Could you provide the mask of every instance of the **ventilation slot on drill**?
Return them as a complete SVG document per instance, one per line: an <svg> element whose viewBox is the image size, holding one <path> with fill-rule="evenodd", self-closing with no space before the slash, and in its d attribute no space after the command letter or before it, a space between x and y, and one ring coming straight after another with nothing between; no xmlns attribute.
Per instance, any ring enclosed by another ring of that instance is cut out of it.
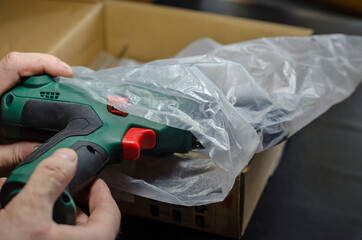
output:
<svg viewBox="0 0 362 240"><path fill-rule="evenodd" d="M60 94L59 92L46 92L42 91L41 93L40 91L40 97L50 99L58 99L58 98Z"/></svg>

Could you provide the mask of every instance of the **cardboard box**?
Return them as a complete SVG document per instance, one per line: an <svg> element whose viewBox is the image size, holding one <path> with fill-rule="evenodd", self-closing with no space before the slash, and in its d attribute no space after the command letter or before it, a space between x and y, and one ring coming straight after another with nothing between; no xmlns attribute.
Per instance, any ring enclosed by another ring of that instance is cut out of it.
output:
<svg viewBox="0 0 362 240"><path fill-rule="evenodd" d="M119 1L108 1L104 2L90 1L63 1L13 0L0 2L0 54L1 58L11 51L40 52L46 52L57 56L72 65L89 65L101 51L105 51L115 56L124 56L145 62L156 59L171 57L187 45L196 40L205 37L210 37L223 44L248 40L262 37L281 36L304 36L312 34L312 30L278 24L178 9L173 8ZM198 207L181 207L158 202L117 192L113 192L123 212L129 213L223 235L238 238L243 234L254 209L269 177L275 169L282 151L283 144L256 155L236 180L233 190L224 202Z"/></svg>
<svg viewBox="0 0 362 240"><path fill-rule="evenodd" d="M284 147L284 143L282 143L264 152L255 155L247 167L245 167L237 178L231 191L223 202L205 205L201 206L189 207L174 205L152 200L122 192L113 192L118 204L123 212L135 215L165 222L200 230L225 236L235 238L241 238L245 231L254 210L267 182L268 178L272 175L277 166Z"/></svg>
<svg viewBox="0 0 362 240"><path fill-rule="evenodd" d="M0 42L0 57L11 51L22 51L47 52L57 56L71 65L88 65L102 49L115 56L119 56L122 52L127 57L142 61L148 61L161 58L171 57L187 45L196 40L205 37L209 37L224 44L254 39L262 37L281 36L304 36L312 34L312 30L284 25L259 21L184 10L168 7L119 1L94 2L76 1L69 1L14 0L0 2L0 31L1 35Z"/></svg>

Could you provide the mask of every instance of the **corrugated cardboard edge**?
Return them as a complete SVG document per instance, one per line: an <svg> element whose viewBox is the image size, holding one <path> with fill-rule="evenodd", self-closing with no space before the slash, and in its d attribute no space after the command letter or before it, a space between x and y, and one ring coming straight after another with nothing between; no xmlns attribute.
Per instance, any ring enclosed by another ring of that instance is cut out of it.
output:
<svg viewBox="0 0 362 240"><path fill-rule="evenodd" d="M256 154L250 162L248 166L243 169L240 175L241 191L239 192L244 193L244 198L241 198L241 205L243 206L240 210L240 216L243 216L240 223L241 231L240 230L241 236L244 235L245 231L254 211L263 192L267 182L269 178L274 172L278 165L286 142L283 142L278 145L271 148L266 151Z"/></svg>

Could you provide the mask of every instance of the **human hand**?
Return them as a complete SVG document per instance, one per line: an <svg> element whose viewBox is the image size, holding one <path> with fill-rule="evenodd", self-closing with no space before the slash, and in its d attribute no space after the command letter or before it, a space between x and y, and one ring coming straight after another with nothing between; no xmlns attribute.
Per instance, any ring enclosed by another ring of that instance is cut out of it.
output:
<svg viewBox="0 0 362 240"><path fill-rule="evenodd" d="M60 76L71 77L73 73L72 69L65 63L59 59L51 55L38 53L26 53L12 52L5 56L0 62L0 96L13 86L19 81L20 77L24 77L39 74L46 73L55 76ZM0 145L0 176L6 176L9 172L12 169L28 156L34 149L40 145L39 143L25 142L18 142L10 145Z"/></svg>
<svg viewBox="0 0 362 240"><path fill-rule="evenodd" d="M36 168L22 191L13 198L0 213L0 233L1 239L66 239L71 240L75 239L79 240L84 239L114 239L119 228L120 220L120 212L106 185L102 180L98 179L91 185L88 196L90 213L89 217L79 210L75 226L54 223L52 216L54 203L71 180L75 172L77 164L77 155L72 149L59 149L53 153L50 157L42 161Z"/></svg>
<svg viewBox="0 0 362 240"><path fill-rule="evenodd" d="M28 182L19 194L14 197L0 213L0 239L113 239L118 229L120 221L120 212L105 183L100 178L91 185L87 200L90 208L90 217L78 209L77 214L76 226L72 226L57 224L52 219L53 204L72 179L77 165L77 158L75 152L70 149L63 149L58 151L38 165ZM21 53L13 52L0 61L0 95L15 85L20 77L28 76L45 73L55 76L71 77L73 73L70 67L57 58L48 54L28 53ZM32 152L40 143L20 142L14 144L0 147L0 177L5 169L9 169L15 166ZM0 178L0 189L6 179ZM65 159L72 159L75 161L69 161Z"/></svg>

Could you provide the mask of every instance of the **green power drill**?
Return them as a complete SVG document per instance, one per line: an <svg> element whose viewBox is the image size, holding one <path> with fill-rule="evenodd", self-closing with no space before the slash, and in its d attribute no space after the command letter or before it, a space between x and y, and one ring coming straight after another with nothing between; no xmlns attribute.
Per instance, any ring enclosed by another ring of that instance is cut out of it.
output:
<svg viewBox="0 0 362 240"><path fill-rule="evenodd" d="M21 140L46 141L29 156L11 173L1 189L0 197L2 208L21 190L38 164L53 153L57 149L66 147L74 149L78 156L78 166L74 177L69 185L55 202L53 213L54 222L65 224L75 224L76 214L76 208L72 197L76 196L80 191L93 181L98 173L107 165L113 163L119 163L123 160L137 160L142 149L152 154L183 153L187 152L197 145L197 141L189 131L174 128L152 122L143 118L128 114L95 100L87 94L55 81L47 75L35 76L24 79L14 88L1 97L1 120L3 135L8 138ZM123 99L115 96L108 101L118 101Z"/></svg>

